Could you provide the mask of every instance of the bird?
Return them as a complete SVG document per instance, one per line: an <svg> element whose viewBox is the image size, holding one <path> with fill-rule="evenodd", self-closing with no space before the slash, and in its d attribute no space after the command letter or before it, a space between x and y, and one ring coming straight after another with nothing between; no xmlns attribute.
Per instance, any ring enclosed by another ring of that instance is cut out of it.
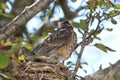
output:
<svg viewBox="0 0 120 80"><path fill-rule="evenodd" d="M37 44L30 52L31 55L34 55L39 54L43 56L50 57L56 59L60 62L61 62L69 58L74 50L77 44L77 36L74 30L73 31L73 26L68 22L70 21L61 21L63 22L58 22L58 29L54 32L46 37L42 42Z"/></svg>

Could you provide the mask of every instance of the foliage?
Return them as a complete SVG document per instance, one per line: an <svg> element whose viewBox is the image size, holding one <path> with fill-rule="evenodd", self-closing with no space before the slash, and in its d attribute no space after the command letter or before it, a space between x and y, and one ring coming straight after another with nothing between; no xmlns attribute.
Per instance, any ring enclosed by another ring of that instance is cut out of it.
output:
<svg viewBox="0 0 120 80"><path fill-rule="evenodd" d="M0 53L0 69L5 69L9 64L9 59L4 53Z"/></svg>
<svg viewBox="0 0 120 80"><path fill-rule="evenodd" d="M116 51L102 44L98 43L97 43L95 44L94 45L94 46L103 51L105 52L109 51L114 52Z"/></svg>
<svg viewBox="0 0 120 80"><path fill-rule="evenodd" d="M3 9L4 10L5 9L9 9L7 5L4 3L0 2L0 15L7 17L13 17L8 13L4 13Z"/></svg>

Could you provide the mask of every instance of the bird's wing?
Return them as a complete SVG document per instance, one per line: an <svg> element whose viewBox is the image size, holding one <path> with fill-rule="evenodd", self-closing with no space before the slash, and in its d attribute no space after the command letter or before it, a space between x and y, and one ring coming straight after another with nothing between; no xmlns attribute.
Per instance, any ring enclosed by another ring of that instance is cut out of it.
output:
<svg viewBox="0 0 120 80"><path fill-rule="evenodd" d="M69 30L63 29L64 30L59 30L50 35L45 39L41 45L37 45L36 47L37 51L36 49L37 52L35 53L39 53L39 54L47 56L47 53L49 56L49 52L54 49L57 49L65 45L66 45L67 41L69 38L71 34Z"/></svg>

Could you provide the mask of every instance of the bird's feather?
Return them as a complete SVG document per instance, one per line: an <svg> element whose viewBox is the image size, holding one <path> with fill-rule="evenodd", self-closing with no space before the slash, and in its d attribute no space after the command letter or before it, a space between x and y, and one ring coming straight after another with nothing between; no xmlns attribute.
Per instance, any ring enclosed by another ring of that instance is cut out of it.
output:
<svg viewBox="0 0 120 80"><path fill-rule="evenodd" d="M70 34L70 30L65 29L61 29L56 31L55 32L47 37L42 43L37 45L31 52L33 54L40 54L46 56L48 56L50 51L54 49L57 49L65 45L66 45L68 38L69 36L70 38L71 32ZM35 52L32 52L33 51Z"/></svg>

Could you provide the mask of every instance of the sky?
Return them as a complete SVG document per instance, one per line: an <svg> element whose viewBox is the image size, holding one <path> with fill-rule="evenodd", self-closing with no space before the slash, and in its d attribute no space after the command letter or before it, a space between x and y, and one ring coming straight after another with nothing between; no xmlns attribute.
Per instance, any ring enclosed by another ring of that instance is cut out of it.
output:
<svg viewBox="0 0 120 80"><path fill-rule="evenodd" d="M119 24L120 20L120 16L118 16L114 18L116 19L118 23L115 25L113 25L110 21L110 20L104 22L104 26L109 28L113 28L113 31L111 32L107 32L109 31L103 30L103 32L98 36L102 39L101 41L95 40L94 43L102 43L106 45L107 46L108 46L113 49L117 51L115 52L111 52L105 53L102 51L93 46L93 44L91 44L85 48L84 52L82 56L81 62L86 62L89 64L87 65L82 65L83 69L79 69L78 74L81 76L85 76L89 74L91 74L97 71L98 69L99 71L99 67L102 63L102 67L103 69L109 67L110 64L109 63L113 64L120 59L120 50L119 46L120 42L120 25L119 27L120 23ZM30 20L29 21L26 25L28 29L29 32L32 33L33 33L34 30L32 29L34 28L38 29L42 24L39 18L39 14L38 14ZM78 4L81 3L81 0L77 0L75 3L71 3L70 0L68 0L70 7L72 4L74 9L75 8L79 7L79 5L82 5L86 3ZM58 18L63 17L62 11L57 9L56 11L59 16L58 15L54 15L55 18ZM75 54L71 54L73 55L66 61L71 61L75 62L76 60L76 56ZM78 41L80 41L79 36L80 38L80 36L77 31L75 28L75 30L76 32L78 37ZM8 2L7 4L9 5L9 10L5 10L9 12L11 8L11 7ZM78 47L77 51L79 52L80 50ZM79 18L74 21L77 21L78 20L79 22ZM87 72L86 74L84 71L85 69ZM34 25L31 24L35 23L34 24ZM83 0L86 1L88 0Z"/></svg>

